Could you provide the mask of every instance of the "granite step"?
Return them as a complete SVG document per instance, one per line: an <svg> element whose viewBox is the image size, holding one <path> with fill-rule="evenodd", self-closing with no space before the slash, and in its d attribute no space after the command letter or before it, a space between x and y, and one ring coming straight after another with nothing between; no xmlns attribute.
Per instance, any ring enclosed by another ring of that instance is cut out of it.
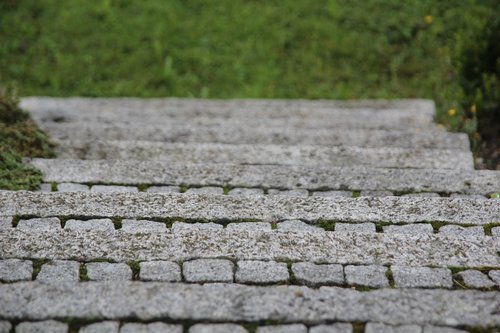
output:
<svg viewBox="0 0 500 333"><path fill-rule="evenodd" d="M330 198L322 197L251 196L243 197L224 195L196 194L120 193L74 192L63 193L59 192L46 193L2 191L0 195L0 216L35 216L39 217L60 216L112 217L131 218L176 218L205 221L236 221L245 220L278 221L298 219L317 223L323 220L342 222L386 222L395 223L442 222L463 225L486 225L500 222L500 206L496 200L460 198L424 197L364 197L354 198L334 197Z"/></svg>
<svg viewBox="0 0 500 333"><path fill-rule="evenodd" d="M249 127L246 121L239 121L224 122L224 125L208 126L198 126L184 123L146 124L105 124L94 122L63 123L45 122L39 125L54 138L61 140L78 140L89 141L93 139L104 140L143 140L169 142L207 142L231 144L265 144L298 145L353 146L375 148L389 147L445 149L470 150L469 138L463 133L449 133L443 130L406 130L350 129L339 128L335 129L304 129L277 127Z"/></svg>
<svg viewBox="0 0 500 333"><path fill-rule="evenodd" d="M121 159L156 160L171 163L218 163L251 164L302 165L357 166L363 166L397 168L427 168L465 170L473 170L474 166L472 153L458 150L386 148L335 147L311 146L257 145L202 143L168 143L148 141L59 141L58 153L60 158L93 159Z"/></svg>
<svg viewBox="0 0 500 333"><path fill-rule="evenodd" d="M305 189L311 191L360 191L365 190L378 191L382 190L407 193L412 192L429 192L489 195L500 191L500 171L482 170L462 171L458 173L454 170L420 169L371 168L358 166L342 167L271 165L201 164L191 164L167 163L159 161L114 160L33 159L25 161L42 171L44 182L69 183L138 185L137 184L187 186L212 186L236 188L275 189Z"/></svg>

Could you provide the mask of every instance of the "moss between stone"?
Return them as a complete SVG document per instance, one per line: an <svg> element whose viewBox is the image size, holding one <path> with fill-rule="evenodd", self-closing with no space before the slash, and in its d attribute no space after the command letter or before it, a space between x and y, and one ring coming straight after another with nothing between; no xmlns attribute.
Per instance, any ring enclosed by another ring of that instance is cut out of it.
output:
<svg viewBox="0 0 500 333"><path fill-rule="evenodd" d="M138 261L130 261L126 264L131 268L132 272L132 279L135 280L139 280L140 270L140 265Z"/></svg>
<svg viewBox="0 0 500 333"><path fill-rule="evenodd" d="M500 223L496 222L495 223L491 223L484 225L484 229L485 235L490 236L492 236L492 228L500 226Z"/></svg>
<svg viewBox="0 0 500 333"><path fill-rule="evenodd" d="M33 266L32 279L35 280L39 273L41 269L42 265L43 265L51 260L45 259L32 259Z"/></svg>

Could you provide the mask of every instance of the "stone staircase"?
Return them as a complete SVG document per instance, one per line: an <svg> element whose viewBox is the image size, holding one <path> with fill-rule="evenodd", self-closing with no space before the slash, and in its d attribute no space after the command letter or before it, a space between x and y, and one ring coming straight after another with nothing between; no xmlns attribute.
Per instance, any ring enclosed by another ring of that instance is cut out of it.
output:
<svg viewBox="0 0 500 333"><path fill-rule="evenodd" d="M48 332L297 333L421 333L500 332L500 201L488 197L500 189L500 171L475 170L466 135L446 132L433 123L434 103L420 100L336 102L332 101L274 100L99 99L34 97L22 99L22 105L59 145L59 159L34 159L26 161L44 172L44 183L40 192L0 192L0 332Z"/></svg>

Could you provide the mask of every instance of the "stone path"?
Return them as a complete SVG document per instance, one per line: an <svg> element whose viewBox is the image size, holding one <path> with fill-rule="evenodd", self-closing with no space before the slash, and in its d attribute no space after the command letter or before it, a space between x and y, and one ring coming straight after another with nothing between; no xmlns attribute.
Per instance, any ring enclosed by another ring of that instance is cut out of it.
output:
<svg viewBox="0 0 500 333"><path fill-rule="evenodd" d="M22 105L59 144L59 158L26 160L43 172L45 182L39 192L0 192L0 332L45 332L306 333L421 333L500 332L500 201L488 197L500 189L500 171L475 171L466 135L445 132L433 123L433 103L421 100L339 102L334 101L133 99L37 98L23 98Z"/></svg>

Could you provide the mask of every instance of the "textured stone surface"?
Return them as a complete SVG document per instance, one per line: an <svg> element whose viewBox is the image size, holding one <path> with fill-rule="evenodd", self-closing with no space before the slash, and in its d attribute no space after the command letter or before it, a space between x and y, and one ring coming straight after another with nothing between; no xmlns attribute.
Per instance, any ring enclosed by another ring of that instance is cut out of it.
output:
<svg viewBox="0 0 500 333"><path fill-rule="evenodd" d="M447 225L445 226L444 226L439 229L439 233L449 235L455 235L459 234L475 236L484 236L484 231L483 227L479 226L473 227L465 227L454 225Z"/></svg>
<svg viewBox="0 0 500 333"><path fill-rule="evenodd" d="M229 230L258 230L269 231L273 228L271 228L271 224L266 222L240 222L236 223L229 223L226 228Z"/></svg>
<svg viewBox="0 0 500 333"><path fill-rule="evenodd" d="M73 219L66 221L64 228L66 230L102 230L100 231L107 230L114 230L115 228L113 223L111 219L102 219L80 220L74 220Z"/></svg>
<svg viewBox="0 0 500 333"><path fill-rule="evenodd" d="M228 192L229 195L236 196L260 196L264 195L264 191L262 189L254 188L234 188Z"/></svg>
<svg viewBox="0 0 500 333"><path fill-rule="evenodd" d="M170 143L146 141L93 141L56 141L58 154L62 158L101 159L145 159L161 161L172 163L225 163L248 164L313 165L348 166L353 165L394 168L428 168L462 170L473 170L472 152L456 150L395 148L330 147L320 146L251 145L237 144L202 143Z"/></svg>
<svg viewBox="0 0 500 333"><path fill-rule="evenodd" d="M61 183L57 185L57 191L62 192L84 192L89 191L89 186L83 184L69 183Z"/></svg>
<svg viewBox="0 0 500 333"><path fill-rule="evenodd" d="M309 196L309 192L308 191L303 189L289 190L283 190L269 189L268 191L268 195L277 195L281 196L298 197L305 197Z"/></svg>
<svg viewBox="0 0 500 333"><path fill-rule="evenodd" d="M124 219L122 222L122 226L120 230L123 232L135 233L148 232L169 232L165 224L160 222L151 221L145 220L139 220Z"/></svg>
<svg viewBox="0 0 500 333"><path fill-rule="evenodd" d="M431 192L422 192L418 193L410 193L402 195L404 197L439 197L441 196L437 193Z"/></svg>
<svg viewBox="0 0 500 333"><path fill-rule="evenodd" d="M4 217L0 216L0 229L8 229L12 228L12 217Z"/></svg>
<svg viewBox="0 0 500 333"><path fill-rule="evenodd" d="M389 287L389 282L386 275L387 268L383 266L372 265L364 266L357 266L349 265L344 268L346 282L350 285L372 287L376 288L385 287Z"/></svg>
<svg viewBox="0 0 500 333"><path fill-rule="evenodd" d="M158 322L156 323L145 324L137 323L127 323L122 326L119 333L182 333L183 329L181 325L175 325Z"/></svg>
<svg viewBox="0 0 500 333"><path fill-rule="evenodd" d="M183 261L198 258L228 258L236 260L245 260L249 259L266 260L307 261L320 263L406 265L412 266L465 267L500 267L500 258L497 254L500 248L500 241L499 237L446 236L435 234L422 234L344 233L319 231L315 232L293 231L231 230L223 229L217 230L193 229L183 232L130 234L116 230L108 232L81 231L35 232L25 232L12 229L0 230L0 258L31 258L64 259L72 258L82 261L91 261L105 258L121 262L156 260Z"/></svg>
<svg viewBox="0 0 500 333"><path fill-rule="evenodd" d="M338 190L340 191L317 191L312 193L312 196L329 197L352 197L352 192L350 191L342 191Z"/></svg>
<svg viewBox="0 0 500 333"><path fill-rule="evenodd" d="M0 333L11 333L11 330L12 326L8 321L4 321L0 320Z"/></svg>
<svg viewBox="0 0 500 333"><path fill-rule="evenodd" d="M254 219L274 221L278 220L297 219L313 221L323 219L341 222L399 222L410 223L424 221L440 221L464 225L485 224L500 220L500 205L493 200L434 198L410 198L394 197L374 198L370 197L356 198L286 197L280 196L246 197L176 194L124 193L85 193L81 192L65 193L41 193L21 192L0 192L0 210L5 215L23 215L56 216L66 215L138 218L157 217L161 218L170 217L210 220Z"/></svg>
<svg viewBox="0 0 500 333"><path fill-rule="evenodd" d="M186 281L191 282L233 282L233 274L234 266L231 261L223 259L198 259L195 260L184 262L183 267L183 275Z"/></svg>
<svg viewBox="0 0 500 333"><path fill-rule="evenodd" d="M180 267L177 263L173 262L165 261L151 261L147 262L140 262L140 279L146 281L157 281L174 282L178 282L182 280L181 271Z"/></svg>
<svg viewBox="0 0 500 333"><path fill-rule="evenodd" d="M489 199L483 195L477 194L466 194L452 193L450 196L450 198L457 198L480 199L485 199L483 200Z"/></svg>
<svg viewBox="0 0 500 333"><path fill-rule="evenodd" d="M79 333L118 333L119 329L119 322L113 321L108 321L104 322L101 322L88 325L81 328L78 332Z"/></svg>
<svg viewBox="0 0 500 333"><path fill-rule="evenodd" d="M360 196L363 197L365 196L370 197L380 197L393 196L393 194L391 191L383 190L365 190L360 192Z"/></svg>
<svg viewBox="0 0 500 333"><path fill-rule="evenodd" d="M422 333L422 328L417 325L400 325L396 326L379 323L367 323L365 327L364 333Z"/></svg>
<svg viewBox="0 0 500 333"><path fill-rule="evenodd" d="M292 324L288 325L278 325L262 326L257 328L256 333L307 333L307 330L308 331L306 326L302 324Z"/></svg>
<svg viewBox="0 0 500 333"><path fill-rule="evenodd" d="M223 193L223 189L219 187L210 187L206 186L208 187L192 188L190 188L184 193L189 194L209 194L222 195Z"/></svg>
<svg viewBox="0 0 500 333"><path fill-rule="evenodd" d="M494 227L491 229L492 235L493 236L500 237L500 226L498 227Z"/></svg>
<svg viewBox="0 0 500 333"><path fill-rule="evenodd" d="M287 323L304 321L312 325L327 321L389 322L395 325L404 324L425 324L429 322L444 326L499 326L500 316L496 311L500 305L499 292L466 291L458 290L386 289L366 292L334 287L323 287L316 290L305 287L285 286L250 286L234 284L227 285L221 284L195 285L130 281L45 284L34 281L0 285L0 294L4 300L0 304L0 316L6 320L35 320L58 317L89 318L108 320L119 319L151 321L167 318L174 320L207 320L219 322L258 321L272 320ZM51 306L46 306L49 299Z"/></svg>
<svg viewBox="0 0 500 333"><path fill-rule="evenodd" d="M107 185L95 185L91 187L91 192L102 193L133 193L138 192L138 188L133 186L127 186Z"/></svg>
<svg viewBox="0 0 500 333"><path fill-rule="evenodd" d="M30 219L23 219L19 220L16 228L20 230L27 230L25 231L32 230L56 230L61 229L61 224L59 218L34 218Z"/></svg>
<svg viewBox="0 0 500 333"><path fill-rule="evenodd" d="M288 221L284 221L277 224L277 229L280 230L284 231L289 230L298 230L314 232L320 232L324 231L320 228L316 226L308 224L299 220L286 220Z"/></svg>
<svg viewBox="0 0 500 333"><path fill-rule="evenodd" d="M96 263L90 263L86 264L87 271L87 275L90 280L99 281L115 281L132 280L132 272L129 266L123 263L116 263L98 262Z"/></svg>
<svg viewBox="0 0 500 333"><path fill-rule="evenodd" d="M44 281L79 281L79 272L80 264L74 261L58 260L54 260L56 261L51 261L42 265L41 269L36 278L37 280Z"/></svg>
<svg viewBox="0 0 500 333"><path fill-rule="evenodd" d="M52 320L45 320L47 321L33 322L22 322L16 326L16 333L67 333L69 329L68 325L64 323Z"/></svg>
<svg viewBox="0 0 500 333"><path fill-rule="evenodd" d="M179 193L180 191L180 187L178 186L151 186L146 189L146 192L153 193Z"/></svg>
<svg viewBox="0 0 500 333"><path fill-rule="evenodd" d="M376 229L375 224L371 223L336 223L335 226L335 231L338 232L359 232L372 233L376 232Z"/></svg>
<svg viewBox="0 0 500 333"><path fill-rule="evenodd" d="M287 266L285 263L279 263L272 261L265 261L243 260L237 262L237 267L235 277L236 282L245 283L254 283L259 284L274 283L287 282L289 279L289 274Z"/></svg>
<svg viewBox="0 0 500 333"><path fill-rule="evenodd" d="M321 190L384 190L409 192L429 191L436 192L478 194L487 195L493 192L499 191L500 171L486 170L462 171L458 173L452 170L379 168L373 168L358 166L340 167L311 165L307 166L277 165L261 165L209 164L164 163L160 161L114 160L116 161L96 160L35 159L27 161L42 171L45 181L91 183L154 184L166 184L199 186L214 185L236 187L259 187L292 189L299 188L314 190L321 186Z"/></svg>
<svg viewBox="0 0 500 333"><path fill-rule="evenodd" d="M248 331L242 326L234 324L195 324L189 328L189 333L248 333Z"/></svg>
<svg viewBox="0 0 500 333"><path fill-rule="evenodd" d="M495 282L497 286L500 286L500 270L490 270L488 274L491 279Z"/></svg>
<svg viewBox="0 0 500 333"><path fill-rule="evenodd" d="M172 225L171 229L174 233L181 232L187 232L195 230L222 230L223 226L221 224L211 223L213 222L207 223L192 223L178 222L174 222Z"/></svg>
<svg viewBox="0 0 500 333"><path fill-rule="evenodd" d="M407 288L417 288L421 287L426 288L450 288L453 286L452 275L451 271L447 268L410 267L396 265L392 265L391 269L394 281L396 287Z"/></svg>
<svg viewBox="0 0 500 333"><path fill-rule="evenodd" d="M328 285L344 285L344 278L343 267L340 265L331 264L327 265L318 265L313 263L303 262L292 264L292 271L297 282L307 285L311 286Z"/></svg>
<svg viewBox="0 0 500 333"><path fill-rule="evenodd" d="M421 333L469 333L469 332L464 330L447 327L442 327L427 325L423 328L423 332Z"/></svg>
<svg viewBox="0 0 500 333"><path fill-rule="evenodd" d="M52 184L50 183L42 183L41 185L40 183L40 188L36 191L39 192L51 192L52 190Z"/></svg>
<svg viewBox="0 0 500 333"><path fill-rule="evenodd" d="M466 270L458 273L461 278L462 278L464 283L467 287L474 288L490 288L495 286L495 283L494 283L489 279L487 275L479 271L470 269L472 270Z"/></svg>
<svg viewBox="0 0 500 333"><path fill-rule="evenodd" d="M383 232L386 233L392 233L392 234L396 233L419 234L430 234L434 233L434 230L431 224L423 223L419 224L399 225L393 225L383 226Z"/></svg>
<svg viewBox="0 0 500 333"><path fill-rule="evenodd" d="M353 333L353 328L351 324L343 323L335 323L337 324L324 325L320 325L312 327L309 329L309 333Z"/></svg>
<svg viewBox="0 0 500 333"><path fill-rule="evenodd" d="M5 259L0 261L0 281L9 282L19 281L24 280L32 280L33 267L32 262L28 260L12 259Z"/></svg>

